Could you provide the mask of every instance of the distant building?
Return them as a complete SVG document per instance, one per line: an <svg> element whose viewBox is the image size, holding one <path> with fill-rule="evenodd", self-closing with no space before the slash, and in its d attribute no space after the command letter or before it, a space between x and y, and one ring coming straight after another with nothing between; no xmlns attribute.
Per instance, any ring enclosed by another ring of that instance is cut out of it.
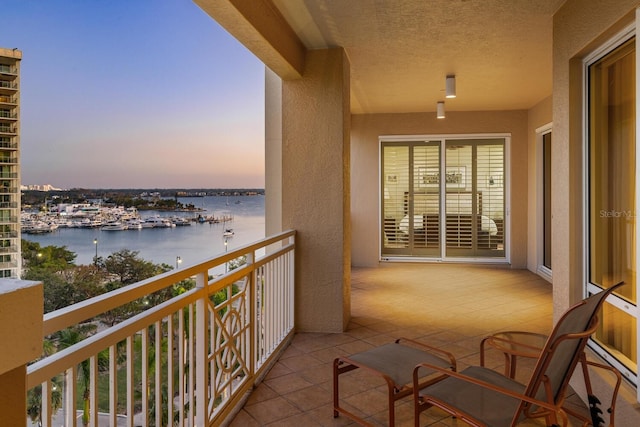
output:
<svg viewBox="0 0 640 427"><path fill-rule="evenodd" d="M20 202L20 164L18 155L20 140L20 62L23 54L20 50L0 48L0 277L7 278L18 278L21 270Z"/></svg>
<svg viewBox="0 0 640 427"><path fill-rule="evenodd" d="M45 184L41 185L21 185L21 187L20 187L22 191L42 191L46 192L51 191L61 191L61 189L53 186L49 184Z"/></svg>

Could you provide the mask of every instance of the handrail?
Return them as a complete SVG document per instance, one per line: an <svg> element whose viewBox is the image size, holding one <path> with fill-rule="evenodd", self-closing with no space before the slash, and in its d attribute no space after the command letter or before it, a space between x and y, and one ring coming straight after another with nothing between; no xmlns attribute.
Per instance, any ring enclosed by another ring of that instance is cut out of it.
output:
<svg viewBox="0 0 640 427"><path fill-rule="evenodd" d="M200 262L156 276L45 315L43 331L45 337L98 316L113 309L195 276L196 287L103 330L71 346L39 360L27 367L27 387L30 393L40 393L41 406L37 412L42 416L43 425L52 425L57 409L53 395L59 384L64 383L62 401L65 425L75 425L75 413L83 408L89 408L88 416L92 425L115 423L116 417L127 416L129 425L133 425L133 416L142 417L142 424L147 425L151 416L155 416L156 425L160 425L163 411L169 419L177 419L180 425L217 426L230 415L293 335L295 243L295 231L290 230ZM208 271L242 256L246 257L246 264L219 276L211 278ZM97 397L100 377L104 379L109 378L108 408L100 407ZM126 390L118 390L116 377L126 375ZM101 354L108 350L108 368L97 363ZM80 377L91 376L84 384L91 390L81 390ZM176 396L168 406L159 396ZM126 400L125 408L118 410L114 402ZM89 367L89 374L76 372L81 365ZM76 402L89 398L80 407ZM151 415L151 408L161 408ZM141 373L134 372L139 363ZM141 396L132 392L141 389Z"/></svg>
<svg viewBox="0 0 640 427"><path fill-rule="evenodd" d="M48 335L85 321L125 303L133 301L164 288L171 284L187 279L203 269L211 269L237 258L247 252L254 251L264 246L270 245L280 240L294 236L296 231L287 231L261 241L244 246L203 262L185 266L177 271L171 271L118 289L77 303L44 315L44 337Z"/></svg>

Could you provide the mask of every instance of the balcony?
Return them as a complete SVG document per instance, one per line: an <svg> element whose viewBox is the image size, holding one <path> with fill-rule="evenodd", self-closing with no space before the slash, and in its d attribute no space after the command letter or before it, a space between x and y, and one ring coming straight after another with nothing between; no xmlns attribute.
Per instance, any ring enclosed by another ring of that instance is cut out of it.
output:
<svg viewBox="0 0 640 427"><path fill-rule="evenodd" d="M0 74L15 75L17 75L18 71L17 67L9 65L1 64L0 65Z"/></svg>
<svg viewBox="0 0 640 427"><path fill-rule="evenodd" d="M15 238L16 238L18 237L18 233L19 232L11 230L13 231L8 231L0 232L0 239Z"/></svg>
<svg viewBox="0 0 640 427"><path fill-rule="evenodd" d="M15 245L12 245L8 246L0 246L0 254L13 253L17 253L18 251L18 247Z"/></svg>
<svg viewBox="0 0 640 427"><path fill-rule="evenodd" d="M0 118L5 119L13 119L13 120L17 119L17 114L9 110L0 110Z"/></svg>
<svg viewBox="0 0 640 427"><path fill-rule="evenodd" d="M17 130L16 126L10 125L0 125L0 133L11 134L16 134Z"/></svg>
<svg viewBox="0 0 640 427"><path fill-rule="evenodd" d="M383 264L378 268L352 269L351 281L352 319L345 333L293 333L293 271L295 244L293 233L284 233L193 266L188 266L44 316L44 332L46 336L138 299L148 297L187 278L196 277L197 287L37 362L27 368L27 388L41 390L43 425L81 426L83 402L88 401L89 415L90 425L161 425L158 417L177 420L178 425L221 425L224 419L233 427L269 425L352 425L346 418L332 419L332 361L336 356L362 351L403 336L434 344L457 355L460 367L478 362L480 338L500 330L514 329L548 333L552 323L552 285L528 271L484 266L463 266L455 264ZM343 404L375 425L386 425L386 385L357 372L341 377ZM413 410L410 396L397 404L396 426L413 426ZM215 278L208 277L210 270L242 255L247 257L247 265ZM422 425L456 426L456 421L433 409L421 415ZM533 365L528 359L519 359L517 378L525 381ZM488 365L502 371L504 360L502 354L489 354ZM568 402L575 410L586 410L573 391ZM213 303L212 296L226 290L232 297ZM167 396L174 396L172 405L167 404Z"/></svg>
<svg viewBox="0 0 640 427"><path fill-rule="evenodd" d="M17 104L17 100L16 96L4 95L0 95L0 103L8 104L12 104L13 105Z"/></svg>
<svg viewBox="0 0 640 427"><path fill-rule="evenodd" d="M0 80L0 89L10 89L10 90L8 93L16 92L14 91L17 90L17 83L10 81Z"/></svg>
<svg viewBox="0 0 640 427"><path fill-rule="evenodd" d="M0 194L13 194L17 193L18 190L17 187L10 187L0 186ZM1 203L0 202L0 207L4 207L5 204ZM16 207L14 206L8 206L11 207Z"/></svg>
<svg viewBox="0 0 640 427"><path fill-rule="evenodd" d="M17 143L9 141L0 141L0 149L4 149L13 150L17 149ZM0 174L0 178L5 178L5 176L1 176L4 174Z"/></svg>

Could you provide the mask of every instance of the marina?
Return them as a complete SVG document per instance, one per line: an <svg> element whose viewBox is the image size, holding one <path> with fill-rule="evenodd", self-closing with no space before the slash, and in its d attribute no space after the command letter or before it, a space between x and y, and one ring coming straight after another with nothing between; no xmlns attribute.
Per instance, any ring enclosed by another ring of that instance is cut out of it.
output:
<svg viewBox="0 0 640 427"><path fill-rule="evenodd" d="M123 249L138 251L141 258L157 264L164 263L175 267L178 257L182 266L209 258L229 250L261 239L265 237L264 195L239 196L230 204L225 197L209 196L198 198L198 210L194 212L154 211L135 212L120 208L99 209L91 208L92 213L84 218L74 218L52 214L25 213L27 227L31 226L30 221L46 230L41 232L28 231L23 227L23 239L36 242L43 246L64 246L77 254L76 265L91 265L95 256L104 257ZM68 226L78 222L82 225ZM185 197L185 201L193 201Z"/></svg>

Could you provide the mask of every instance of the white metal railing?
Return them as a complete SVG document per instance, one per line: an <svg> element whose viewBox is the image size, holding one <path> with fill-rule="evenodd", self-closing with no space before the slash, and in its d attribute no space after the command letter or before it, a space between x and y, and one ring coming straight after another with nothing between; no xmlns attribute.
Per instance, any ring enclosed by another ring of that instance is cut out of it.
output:
<svg viewBox="0 0 640 427"><path fill-rule="evenodd" d="M39 412L43 426L63 425L69 427L82 425L81 416L87 416L89 426L147 426L151 425L204 426L218 425L231 414L292 337L294 320L294 285L295 231L288 231L229 252L215 258L160 275L45 315L44 337L96 318L104 313L168 288L186 279L195 277L196 287L117 324L100 330L89 338L37 361L27 367L27 386L31 394L41 398L41 406L33 413ZM210 271L239 257L246 257L246 264L212 279Z"/></svg>

